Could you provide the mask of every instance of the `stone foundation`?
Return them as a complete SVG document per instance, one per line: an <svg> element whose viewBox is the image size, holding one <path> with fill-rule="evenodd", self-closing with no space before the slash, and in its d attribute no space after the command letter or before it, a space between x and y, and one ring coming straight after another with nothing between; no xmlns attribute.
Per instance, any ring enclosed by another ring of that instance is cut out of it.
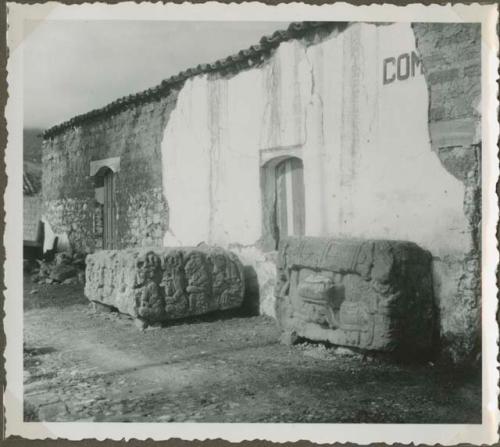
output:
<svg viewBox="0 0 500 447"><path fill-rule="evenodd" d="M128 314L147 323L158 323L190 316L195 316L218 310L225 310L239 307L243 304L244 290L244 277L242 264L234 254L222 249L210 247L200 248L179 248L110 250L102 251L87 256L85 294L89 300L117 308L120 312Z"/></svg>
<svg viewBox="0 0 500 447"><path fill-rule="evenodd" d="M400 351L411 354L428 352L432 346L434 333L434 316L430 254L411 242L350 240L304 237L291 238L281 240L277 267L276 304L277 319L286 334L334 344L379 351Z"/></svg>

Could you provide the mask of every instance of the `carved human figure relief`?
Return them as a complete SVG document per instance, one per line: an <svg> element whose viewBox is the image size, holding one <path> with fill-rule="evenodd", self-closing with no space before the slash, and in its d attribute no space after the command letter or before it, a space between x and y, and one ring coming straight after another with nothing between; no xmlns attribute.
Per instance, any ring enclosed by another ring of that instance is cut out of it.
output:
<svg viewBox="0 0 500 447"><path fill-rule="evenodd" d="M186 290L188 294L189 312L200 313L205 312L208 305L210 286L210 275L207 268L204 256L198 252L191 252L185 265L185 270L187 278L187 285Z"/></svg>
<svg viewBox="0 0 500 447"><path fill-rule="evenodd" d="M160 286L163 287L165 294L165 309L167 313L182 314L188 307L188 299L186 293L186 287L187 283L184 268L184 258L181 251L177 251L167 254L163 259L163 274Z"/></svg>
<svg viewBox="0 0 500 447"><path fill-rule="evenodd" d="M152 252L148 252L143 259L138 261L138 280L137 287L140 289L137 297L137 312L140 317L153 321L157 320L161 320L164 312L164 303L163 294L159 284L161 277L161 264L159 256Z"/></svg>

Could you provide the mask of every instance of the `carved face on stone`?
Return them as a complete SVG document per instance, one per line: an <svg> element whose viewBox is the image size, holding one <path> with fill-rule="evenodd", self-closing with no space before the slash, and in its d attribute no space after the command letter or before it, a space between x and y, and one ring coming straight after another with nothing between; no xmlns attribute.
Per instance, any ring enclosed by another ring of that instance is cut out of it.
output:
<svg viewBox="0 0 500 447"><path fill-rule="evenodd" d="M136 285L139 285L144 283L145 279L145 272L142 261L137 263L136 278Z"/></svg>
<svg viewBox="0 0 500 447"><path fill-rule="evenodd" d="M175 252L174 257L174 264L176 268L183 268L184 264L184 257L182 252L178 251L179 252Z"/></svg>
<svg viewBox="0 0 500 447"><path fill-rule="evenodd" d="M179 251L175 251L171 253L170 253L164 258L165 268L173 270L176 270L182 267L183 267L183 257L181 252Z"/></svg>
<svg viewBox="0 0 500 447"><path fill-rule="evenodd" d="M168 287L171 281L172 282L173 281L174 273L174 259L170 254L166 256L165 256L164 260L163 271L162 280L160 284L161 286L165 286Z"/></svg>
<svg viewBox="0 0 500 447"><path fill-rule="evenodd" d="M172 268L173 264L173 258L171 254L167 254L163 259L163 267L165 270L169 270Z"/></svg>
<svg viewBox="0 0 500 447"><path fill-rule="evenodd" d="M150 252L150 253L146 254L145 259L143 266L144 274L146 280L151 280L155 278L157 273L160 271L160 260L158 256L154 253Z"/></svg>

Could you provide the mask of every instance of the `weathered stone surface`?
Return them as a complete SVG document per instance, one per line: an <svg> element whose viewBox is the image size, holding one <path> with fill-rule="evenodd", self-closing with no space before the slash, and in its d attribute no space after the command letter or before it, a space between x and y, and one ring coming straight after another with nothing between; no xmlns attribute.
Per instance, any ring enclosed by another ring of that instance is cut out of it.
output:
<svg viewBox="0 0 500 447"><path fill-rule="evenodd" d="M56 281L61 282L69 278L76 276L77 272L76 268L70 265L63 264L59 264L54 267L51 273L51 279L54 279Z"/></svg>
<svg viewBox="0 0 500 447"><path fill-rule="evenodd" d="M400 241L336 239L305 237L289 237L281 241L277 266L276 303L276 315L283 330L300 337L371 350L391 351L407 349L411 352L425 352L432 346L434 320L430 254L412 243Z"/></svg>
<svg viewBox="0 0 500 447"><path fill-rule="evenodd" d="M184 317L204 314L216 310L223 310L240 307L243 302L244 292L244 277L242 264L234 254L223 249L212 247L189 248L136 249L100 251L87 256L85 293L89 300L116 307L119 311L150 323L166 321Z"/></svg>
<svg viewBox="0 0 500 447"><path fill-rule="evenodd" d="M118 212L115 224L117 248L161 245L164 233L168 227L168 205L162 193L162 172L158 157L165 124L176 103L177 90L173 89L167 97L137 105L105 119L88 122L78 127L72 127L52 138L44 140L42 162L44 167L42 175L42 189L43 213L49 226L57 237L59 246L64 242L68 249L89 252L102 248L102 206L96 201L95 178L90 173L90 162L115 157L120 157L120 171L115 178L115 204Z"/></svg>
<svg viewBox="0 0 500 447"><path fill-rule="evenodd" d="M55 258L51 261L45 260L37 261L37 265L32 265L29 272L32 274L32 280L35 282L39 282L51 284L54 283L73 284L79 282L83 284L84 282L84 276L83 278L85 267L85 254L81 253L60 252L56 254Z"/></svg>
<svg viewBox="0 0 500 447"><path fill-rule="evenodd" d="M426 74L430 108L429 127L432 147L444 168L464 185L463 210L467 223L463 234L471 240L468 246L461 250L436 257L433 263L433 282L440 318L440 339L441 357L456 364L476 362L481 351L481 152L481 29L480 23L413 23L418 51L423 59L424 70ZM443 66L447 74L443 76Z"/></svg>

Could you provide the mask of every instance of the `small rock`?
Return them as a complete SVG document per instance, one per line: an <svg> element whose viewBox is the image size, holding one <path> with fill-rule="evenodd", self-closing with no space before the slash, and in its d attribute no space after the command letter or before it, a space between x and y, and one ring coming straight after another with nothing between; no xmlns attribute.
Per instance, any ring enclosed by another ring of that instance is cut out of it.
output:
<svg viewBox="0 0 500 447"><path fill-rule="evenodd" d="M55 255L55 260L56 266L57 266L70 263L72 259L72 255L70 253L64 252L60 252Z"/></svg>
<svg viewBox="0 0 500 447"><path fill-rule="evenodd" d="M71 277L62 281L62 284L67 285L75 284L77 282L77 278L73 277Z"/></svg>
<svg viewBox="0 0 500 447"><path fill-rule="evenodd" d="M139 318L135 318L134 321L134 325L135 323L136 327L142 331L146 329L148 325L147 322Z"/></svg>
<svg viewBox="0 0 500 447"><path fill-rule="evenodd" d="M66 406L63 402L57 402L57 403L46 405L40 407L38 413L38 417L40 421L58 421L67 414L68 410Z"/></svg>
<svg viewBox="0 0 500 447"><path fill-rule="evenodd" d="M96 301L92 301L91 303L91 307L94 312L105 313L103 314L108 314L114 311L115 310L111 307Z"/></svg>
<svg viewBox="0 0 500 447"><path fill-rule="evenodd" d="M295 344L298 342L299 338L296 332L294 331L283 331L280 337L280 342L283 344L290 346Z"/></svg>
<svg viewBox="0 0 500 447"><path fill-rule="evenodd" d="M92 406L96 401L95 397L90 399L87 399L79 402L79 404L83 406L84 408Z"/></svg>
<svg viewBox="0 0 500 447"><path fill-rule="evenodd" d="M349 357L362 359L363 356L361 354L354 351L348 348L342 347L337 347L335 350L335 355L340 356L344 356Z"/></svg>
<svg viewBox="0 0 500 447"><path fill-rule="evenodd" d="M79 283L84 284L85 282L85 271L80 271L77 276L77 277Z"/></svg>
<svg viewBox="0 0 500 447"><path fill-rule="evenodd" d="M81 266L84 267L85 265L85 261L86 255L83 253L75 253L73 257L72 263L75 265Z"/></svg>
<svg viewBox="0 0 500 447"><path fill-rule="evenodd" d="M25 386L25 400L34 407L40 407L56 403L61 402L58 394L51 392L46 390L46 388L35 390L33 392L32 387Z"/></svg>
<svg viewBox="0 0 500 447"><path fill-rule="evenodd" d="M76 268L70 265L62 264L60 264L55 266L50 275L50 279L51 278L56 281L61 282L68 278L70 278L76 276L77 272Z"/></svg>
<svg viewBox="0 0 500 447"><path fill-rule="evenodd" d="M164 422L170 422L174 421L174 417L171 415L167 414L167 415L160 416L158 420Z"/></svg>

